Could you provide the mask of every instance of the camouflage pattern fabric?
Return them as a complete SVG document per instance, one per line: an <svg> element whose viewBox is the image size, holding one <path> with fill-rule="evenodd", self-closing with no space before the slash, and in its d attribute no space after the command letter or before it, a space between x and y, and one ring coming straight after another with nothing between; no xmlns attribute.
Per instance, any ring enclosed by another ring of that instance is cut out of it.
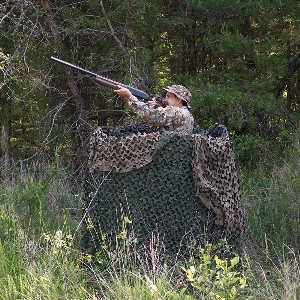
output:
<svg viewBox="0 0 300 300"><path fill-rule="evenodd" d="M93 173L94 170L107 171L113 171L121 173L128 172L142 167L152 161L152 154L159 139L161 133L153 133L145 134L139 133L126 136L122 138L105 134L99 126L93 133L90 140L91 145L88 166Z"/></svg>
<svg viewBox="0 0 300 300"><path fill-rule="evenodd" d="M148 124L152 128L156 131L173 131L182 132L190 135L193 131L194 123L194 119L186 106L182 107L168 106L164 108L163 107L159 107L155 109L150 106L146 103L139 101L135 96L131 96L128 101L129 104L134 112L143 120L147 120Z"/></svg>
<svg viewBox="0 0 300 300"><path fill-rule="evenodd" d="M233 152L232 145L228 137L215 138L210 135L205 136L201 135L193 135L194 147L194 157L192 162L195 184L197 190L196 194L203 205L215 212L216 220L216 224L221 225L225 225L225 236L229 237L232 236L239 237L243 228L243 222L242 207L240 199L240 192L235 163L235 157Z"/></svg>
<svg viewBox="0 0 300 300"><path fill-rule="evenodd" d="M233 149L228 136L221 136L226 134L226 128L221 125L214 130L222 137L213 137L210 132L202 131L198 134L196 129L192 135L175 132L130 133L126 135L121 135L105 133L100 128L96 128L91 137L88 171L85 189L86 194L85 199L87 213L84 240L85 245L92 253L103 247L114 249L125 239L130 241L135 247L140 248L149 242L154 233L159 235L166 249L170 253L184 252L198 245L203 245L206 241L217 242L225 236L229 239L234 240L238 239L243 229L243 215Z"/></svg>

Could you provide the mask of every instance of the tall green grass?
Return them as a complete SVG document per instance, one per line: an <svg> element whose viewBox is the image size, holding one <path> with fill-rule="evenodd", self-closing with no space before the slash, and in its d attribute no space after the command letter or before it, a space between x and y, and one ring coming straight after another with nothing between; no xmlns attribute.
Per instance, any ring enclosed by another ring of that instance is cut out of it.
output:
<svg viewBox="0 0 300 300"><path fill-rule="evenodd" d="M84 253L79 245L82 213L81 208L82 192L78 186L74 187L68 181L68 170L62 169L59 162L50 163L43 161L34 163L26 164L18 164L10 170L9 176L1 181L0 194L0 299L139 299L143 300L164 299L217 299L222 293L216 286L216 282L223 282L214 280L215 276L220 276L222 267L229 271L225 261L220 261L200 248L198 259L192 257L186 261L166 260L161 241L155 237L145 249L142 256L137 252L130 252L127 246L128 241L124 238L117 252L107 251L105 257L100 251L94 262L88 253ZM292 155L285 161L275 165L267 176L241 178L242 200L245 208L246 230L242 240L243 250L239 255L239 268L225 273L246 279L247 286L231 299L300 299L300 262L299 254L300 232L299 227L300 203L300 174L299 147L296 147ZM201 275L204 269L206 273L205 286L201 283ZM245 283L237 281L237 288ZM212 293L206 293L207 287L211 289ZM232 294L228 289L224 295ZM204 254L208 263L204 264Z"/></svg>
<svg viewBox="0 0 300 300"><path fill-rule="evenodd" d="M245 213L247 225L247 237L251 240L255 240L261 248L265 248L268 253L268 249L276 254L282 250L283 245L297 249L300 242L300 162L300 151L295 151L292 157L291 155L288 161L284 161L279 164L274 166L272 171L265 176L260 178L251 178L243 183L243 202L245 206Z"/></svg>
<svg viewBox="0 0 300 300"><path fill-rule="evenodd" d="M244 267L246 268L249 281L249 293L256 299L300 299L300 181L300 147L299 142L295 142L294 146L287 155L283 153L281 158L273 165L272 170L267 172L259 171L263 176L258 177L254 176L242 181L243 194L242 199L245 207L246 231L243 240L245 252L245 260Z"/></svg>
<svg viewBox="0 0 300 300"><path fill-rule="evenodd" d="M41 173L41 164L39 163L24 169L20 167L11 171L10 179L5 181L0 187L0 299L92 299L93 293L93 285L87 284L89 278L85 269L80 266L81 255L73 243L72 233L77 222L75 213L79 210L79 202L61 178L53 176L52 169L45 166Z"/></svg>

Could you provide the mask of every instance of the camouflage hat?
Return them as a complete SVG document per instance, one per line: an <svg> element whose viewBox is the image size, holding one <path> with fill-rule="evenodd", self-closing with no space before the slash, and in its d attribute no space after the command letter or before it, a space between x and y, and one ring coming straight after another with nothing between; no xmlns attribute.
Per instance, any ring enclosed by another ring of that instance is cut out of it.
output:
<svg viewBox="0 0 300 300"><path fill-rule="evenodd" d="M165 96L167 92L169 92L173 93L176 96L184 101L189 109L191 108L190 104L190 100L192 95L191 94L184 86L178 85L171 85L173 86L169 86L163 89L162 94L162 96L166 97Z"/></svg>

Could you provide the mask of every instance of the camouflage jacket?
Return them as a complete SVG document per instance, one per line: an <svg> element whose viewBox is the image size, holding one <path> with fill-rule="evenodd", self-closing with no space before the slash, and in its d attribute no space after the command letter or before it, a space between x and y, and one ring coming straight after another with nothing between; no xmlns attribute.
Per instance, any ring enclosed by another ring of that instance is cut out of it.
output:
<svg viewBox="0 0 300 300"><path fill-rule="evenodd" d="M142 120L147 121L150 127L156 130L163 131L176 131L185 133L192 134L194 125L194 119L192 115L186 106L181 107L169 106L164 108L160 107L155 109L147 104L138 100L135 96L131 96L128 100L128 103L132 109Z"/></svg>

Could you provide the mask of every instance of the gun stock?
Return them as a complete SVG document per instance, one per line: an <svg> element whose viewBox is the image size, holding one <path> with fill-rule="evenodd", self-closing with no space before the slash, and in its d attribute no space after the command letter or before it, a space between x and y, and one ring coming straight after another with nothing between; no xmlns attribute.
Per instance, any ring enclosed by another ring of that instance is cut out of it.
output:
<svg viewBox="0 0 300 300"><path fill-rule="evenodd" d="M51 56L51 59L57 62L67 66L85 73L91 76L93 80L97 83L113 89L118 89L118 86L126 87L132 94L133 95L139 98L143 99L147 101L151 100L151 97L146 93L145 92L132 87L124 84L99 75L90 71L89 71L77 66L62 60Z"/></svg>

